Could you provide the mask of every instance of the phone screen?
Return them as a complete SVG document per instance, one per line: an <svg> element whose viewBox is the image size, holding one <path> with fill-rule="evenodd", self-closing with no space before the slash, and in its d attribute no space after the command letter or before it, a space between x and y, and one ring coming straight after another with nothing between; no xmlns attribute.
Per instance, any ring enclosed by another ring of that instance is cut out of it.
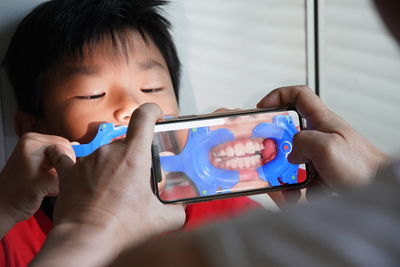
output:
<svg viewBox="0 0 400 267"><path fill-rule="evenodd" d="M287 156L292 150L293 137L302 127L301 119L296 110L282 110L278 111L252 110L234 114L214 115L207 117L182 119L170 122L166 121L156 124L153 146L153 171L154 181L157 185L156 192L162 202L194 202L207 199L237 195L254 194L270 190L303 186L307 180L306 165L292 165L287 160Z"/></svg>

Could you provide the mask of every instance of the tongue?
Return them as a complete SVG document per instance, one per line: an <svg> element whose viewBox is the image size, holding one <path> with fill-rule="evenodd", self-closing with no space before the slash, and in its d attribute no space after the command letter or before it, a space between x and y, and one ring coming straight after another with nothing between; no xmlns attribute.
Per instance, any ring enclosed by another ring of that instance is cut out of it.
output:
<svg viewBox="0 0 400 267"><path fill-rule="evenodd" d="M275 142L271 139L264 139L263 143L264 147L264 148L261 152L262 159L262 163L263 165L271 161L276 157L277 151Z"/></svg>

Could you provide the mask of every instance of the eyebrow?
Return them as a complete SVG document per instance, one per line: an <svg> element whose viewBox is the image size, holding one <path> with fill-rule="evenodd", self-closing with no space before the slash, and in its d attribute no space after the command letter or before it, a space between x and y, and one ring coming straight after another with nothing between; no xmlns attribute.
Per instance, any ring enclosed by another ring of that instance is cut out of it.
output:
<svg viewBox="0 0 400 267"><path fill-rule="evenodd" d="M74 66L67 68L65 75L66 78L70 78L76 75L84 75L88 76L96 74L100 71L97 70L97 68L91 66L85 65L74 65Z"/></svg>
<svg viewBox="0 0 400 267"><path fill-rule="evenodd" d="M94 75L99 73L99 72L98 68L92 66L86 65L73 65L75 66L68 67L66 70L64 78L68 79L76 75L82 75L89 76ZM144 71L151 69L157 68L162 70L166 70L165 66L163 65L159 62L155 60L151 59L138 63L139 68Z"/></svg>
<svg viewBox="0 0 400 267"><path fill-rule="evenodd" d="M139 68L144 71L147 70L155 68L159 68L163 70L166 70L166 68L159 62L155 60L151 59L149 60L148 60L138 63Z"/></svg>

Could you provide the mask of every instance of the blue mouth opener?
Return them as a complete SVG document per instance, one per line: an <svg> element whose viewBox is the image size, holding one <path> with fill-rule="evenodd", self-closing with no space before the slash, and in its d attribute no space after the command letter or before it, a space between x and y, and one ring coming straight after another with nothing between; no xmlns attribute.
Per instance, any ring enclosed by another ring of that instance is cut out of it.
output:
<svg viewBox="0 0 400 267"><path fill-rule="evenodd" d="M161 156L160 161L161 165L165 172L183 172L191 179L201 196L219 193L226 193L231 192L231 188L239 182L239 171L220 169L213 166L209 159L209 152L217 145L233 141L235 138L232 132L223 128L213 131L208 127L190 128L186 146L180 154L171 156ZM286 158L292 149L292 138L298 132L290 116L279 115L274 117L272 123L261 123L253 129L252 138L258 138L271 139L275 142L277 150L276 158L256 169L260 179L268 182L272 186L277 186L283 184L292 184L297 182L298 165L293 165L288 162ZM109 143L116 138L126 134L127 126L119 126L115 127L112 123L105 123L100 125L96 136L89 144L76 145L72 146L74 150L76 157L84 157L92 153L97 149L102 146Z"/></svg>
<svg viewBox="0 0 400 267"><path fill-rule="evenodd" d="M112 123L104 123L99 126L99 128L95 138L91 142L87 144L77 145L73 145L72 147L75 153L76 157L84 157L89 155L93 152L100 147L109 143L114 139L121 136L126 134L127 130L127 126L124 125L115 127Z"/></svg>

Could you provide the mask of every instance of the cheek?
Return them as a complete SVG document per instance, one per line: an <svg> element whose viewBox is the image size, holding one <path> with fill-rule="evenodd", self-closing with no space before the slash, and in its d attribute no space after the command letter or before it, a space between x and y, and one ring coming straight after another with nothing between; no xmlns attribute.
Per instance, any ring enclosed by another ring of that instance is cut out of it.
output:
<svg viewBox="0 0 400 267"><path fill-rule="evenodd" d="M72 106L60 107L58 108L54 107L51 112L47 112L45 122L43 123L46 133L61 136L66 138L71 141L76 141L82 143L87 143L91 141L95 136L97 132L98 126L102 121L96 119L92 114L100 115L97 117L101 117L100 113L93 110L86 112L85 107L74 105L70 105Z"/></svg>
<svg viewBox="0 0 400 267"><path fill-rule="evenodd" d="M97 134L99 125L106 122L108 117L106 113L105 115L104 109L100 108L96 109L92 105L89 110L83 106L70 108L65 114L64 119L66 132L71 140L80 142L82 144L91 142L96 135Z"/></svg>
<svg viewBox="0 0 400 267"><path fill-rule="evenodd" d="M173 91L171 90L168 94L162 95L156 97L151 101L159 105L162 110L164 114L164 116L171 116L175 117L179 116L179 110L175 95Z"/></svg>

